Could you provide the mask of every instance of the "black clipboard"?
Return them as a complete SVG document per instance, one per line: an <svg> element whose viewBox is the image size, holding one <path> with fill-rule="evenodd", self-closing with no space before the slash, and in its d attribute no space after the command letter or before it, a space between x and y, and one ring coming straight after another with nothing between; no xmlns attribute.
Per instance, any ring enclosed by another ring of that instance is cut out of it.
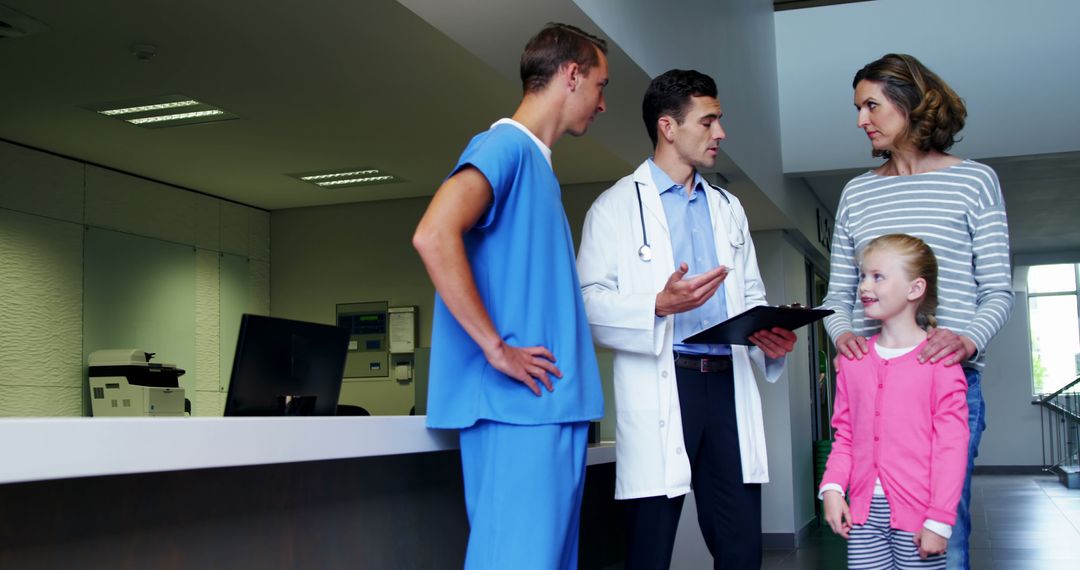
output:
<svg viewBox="0 0 1080 570"><path fill-rule="evenodd" d="M720 344L753 345L748 336L758 331L775 327L793 330L821 319L835 312L829 309L816 309L805 307L781 307L762 305L755 307L684 339L682 342L688 344Z"/></svg>

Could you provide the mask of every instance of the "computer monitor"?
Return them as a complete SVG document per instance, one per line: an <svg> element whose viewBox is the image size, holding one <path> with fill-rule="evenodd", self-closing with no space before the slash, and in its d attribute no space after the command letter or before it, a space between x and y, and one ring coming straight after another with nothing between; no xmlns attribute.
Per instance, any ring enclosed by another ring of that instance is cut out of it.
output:
<svg viewBox="0 0 1080 570"><path fill-rule="evenodd" d="M331 416L335 414L343 377L349 334L347 330L336 326L247 314L243 314L225 407L224 416L281 416L302 415Z"/></svg>

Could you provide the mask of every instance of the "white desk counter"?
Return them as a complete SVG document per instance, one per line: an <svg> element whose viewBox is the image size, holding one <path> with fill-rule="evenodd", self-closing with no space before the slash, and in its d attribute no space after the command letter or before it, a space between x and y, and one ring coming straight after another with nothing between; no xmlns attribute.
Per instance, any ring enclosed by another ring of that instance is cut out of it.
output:
<svg viewBox="0 0 1080 570"><path fill-rule="evenodd" d="M30 418L0 419L0 484L99 476L370 457L430 452L457 449L457 432L452 430L429 430L424 426L425 416L237 418ZM588 465L614 462L614 444L604 443L589 448Z"/></svg>

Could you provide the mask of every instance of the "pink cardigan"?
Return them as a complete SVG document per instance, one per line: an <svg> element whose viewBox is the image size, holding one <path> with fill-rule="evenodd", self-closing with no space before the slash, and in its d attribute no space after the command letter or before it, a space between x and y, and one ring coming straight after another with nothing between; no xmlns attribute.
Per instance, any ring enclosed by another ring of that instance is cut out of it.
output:
<svg viewBox="0 0 1080 570"><path fill-rule="evenodd" d="M847 489L853 524L864 524L867 520L876 477L880 479L891 509L890 527L918 533L927 518L953 525L966 471L969 434L965 376L960 365L920 364L916 358L926 342L900 357L888 361L877 354L875 335L871 340L869 353L860 360L849 360L840 356L835 407L832 424L835 429L835 438L822 483L835 483Z"/></svg>

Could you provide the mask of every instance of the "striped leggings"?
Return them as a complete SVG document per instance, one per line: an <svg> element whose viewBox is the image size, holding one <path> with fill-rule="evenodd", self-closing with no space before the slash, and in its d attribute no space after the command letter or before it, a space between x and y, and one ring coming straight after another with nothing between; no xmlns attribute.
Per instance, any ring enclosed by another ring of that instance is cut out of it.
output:
<svg viewBox="0 0 1080 570"><path fill-rule="evenodd" d="M875 495L872 499L869 518L865 524L852 526L848 543L848 568L854 570L903 569L946 569L946 558L945 554L932 556L924 560L919 558L918 549L913 540L914 533L890 528L890 508L885 496Z"/></svg>

